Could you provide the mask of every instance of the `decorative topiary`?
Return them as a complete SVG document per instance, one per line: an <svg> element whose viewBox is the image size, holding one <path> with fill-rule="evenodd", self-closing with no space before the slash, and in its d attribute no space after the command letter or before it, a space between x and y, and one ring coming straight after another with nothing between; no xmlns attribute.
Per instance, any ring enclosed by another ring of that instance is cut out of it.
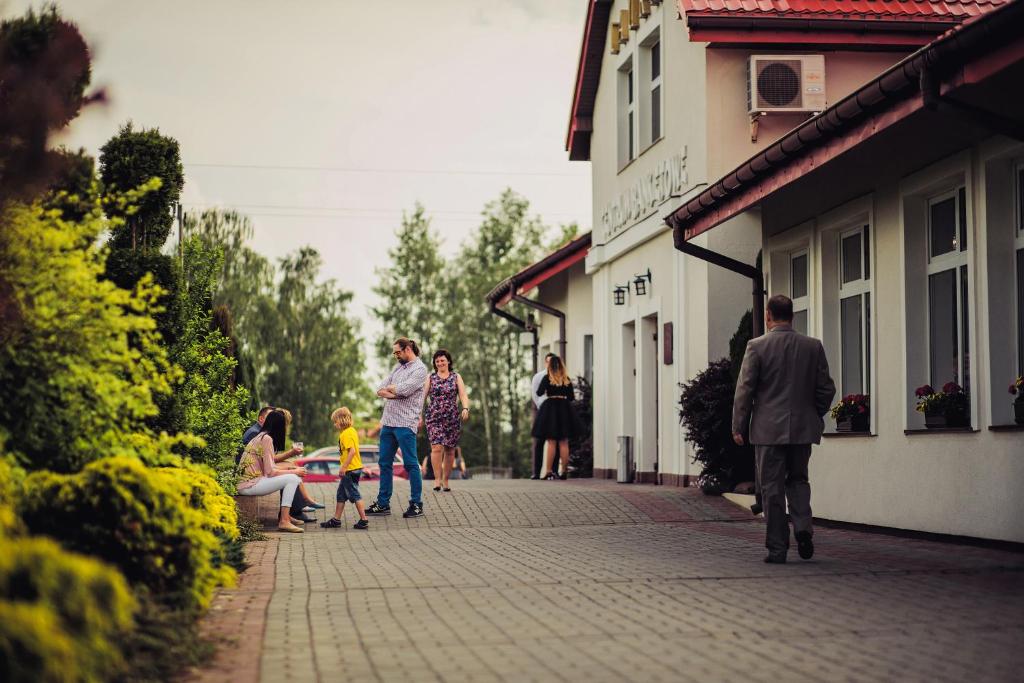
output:
<svg viewBox="0 0 1024 683"><path fill-rule="evenodd" d="M47 472L35 473L26 478L22 517L30 531L52 536L70 549L90 553L118 567L138 591L149 591L154 598L171 606L203 608L208 605L215 587L234 581L234 571L223 563L222 545L211 530L223 524L226 516L214 517L208 510L193 508L188 504L195 491L185 487L180 479L156 468L148 469L137 460L127 457L114 457L95 461L75 475L58 475Z"/></svg>
<svg viewBox="0 0 1024 683"><path fill-rule="evenodd" d="M754 480L753 449L749 446L738 446L733 442L731 426L733 400L735 385L730 361L724 358L711 364L691 381L680 385L682 389L679 405L680 422L686 432L686 439L692 443L695 449L694 462L699 462L704 466L697 482L704 493L717 495L730 490L738 482Z"/></svg>
<svg viewBox="0 0 1024 683"><path fill-rule="evenodd" d="M116 570L93 559L68 552L49 539L23 538L12 541L0 556L0 616L0 650L12 656L0 657L0 678L6 681L21 680L110 680L124 667L120 643L133 627L134 599L125 580ZM11 626L9 618L26 631L20 633L3 632ZM26 642L26 635L33 638L37 629L44 631L39 643ZM70 675L62 668L67 664ZM61 661L50 661L57 656Z"/></svg>

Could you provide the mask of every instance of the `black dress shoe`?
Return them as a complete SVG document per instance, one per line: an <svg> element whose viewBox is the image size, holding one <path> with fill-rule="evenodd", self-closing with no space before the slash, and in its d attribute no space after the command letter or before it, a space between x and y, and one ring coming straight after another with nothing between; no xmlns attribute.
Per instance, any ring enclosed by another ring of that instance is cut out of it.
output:
<svg viewBox="0 0 1024 683"><path fill-rule="evenodd" d="M317 522L319 520L314 516L303 513L299 518L302 522L309 523Z"/></svg>
<svg viewBox="0 0 1024 683"><path fill-rule="evenodd" d="M783 554L770 554L764 558L764 563L775 564L786 564L786 556Z"/></svg>
<svg viewBox="0 0 1024 683"><path fill-rule="evenodd" d="M799 555L802 559L807 560L812 559L814 552L814 548L811 531L801 531L794 534L797 542Z"/></svg>
<svg viewBox="0 0 1024 683"><path fill-rule="evenodd" d="M532 480L538 480L540 479L539 475L534 475L529 478Z"/></svg>

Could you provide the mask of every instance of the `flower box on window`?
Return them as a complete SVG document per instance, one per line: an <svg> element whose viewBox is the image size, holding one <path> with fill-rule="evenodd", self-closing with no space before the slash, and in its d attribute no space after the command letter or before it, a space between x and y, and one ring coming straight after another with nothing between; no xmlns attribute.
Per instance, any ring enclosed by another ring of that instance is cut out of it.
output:
<svg viewBox="0 0 1024 683"><path fill-rule="evenodd" d="M956 428L965 428L970 426L970 401L969 396L956 382L947 382L940 391L936 391L929 385L924 385L914 390L917 397L916 410L924 414L926 428L933 429Z"/></svg>
<svg viewBox="0 0 1024 683"><path fill-rule="evenodd" d="M1016 396L1013 405L1016 424L1024 425L1024 376L1018 376L1014 382L1009 387L1009 393Z"/></svg>
<svg viewBox="0 0 1024 683"><path fill-rule="evenodd" d="M832 418L836 420L836 432L868 432L870 425L870 413L869 396L861 394L850 394L842 398L830 411Z"/></svg>

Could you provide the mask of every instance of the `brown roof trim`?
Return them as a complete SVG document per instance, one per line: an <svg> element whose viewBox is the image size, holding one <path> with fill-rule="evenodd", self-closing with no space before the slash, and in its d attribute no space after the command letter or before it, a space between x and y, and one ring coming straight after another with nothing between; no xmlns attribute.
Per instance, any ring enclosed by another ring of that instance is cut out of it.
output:
<svg viewBox="0 0 1024 683"><path fill-rule="evenodd" d="M588 10L582 38L573 99L571 107L565 148L569 153L570 160L589 160L592 129L592 120L613 0L588 0Z"/></svg>
<svg viewBox="0 0 1024 683"><path fill-rule="evenodd" d="M592 232L588 232L564 245L533 264L497 284L485 297L488 302L495 305L501 305L507 302L523 284L532 280L537 276L567 260L578 255L580 251L588 252L591 245Z"/></svg>
<svg viewBox="0 0 1024 683"><path fill-rule="evenodd" d="M776 187L764 187L788 165L842 135L868 118L878 116L920 92L920 78L924 71L941 71L961 66L973 56L1024 36L1024 1L1016 0L967 22L943 35L888 69L879 76L767 147L712 184L696 197L664 218L674 230L676 244L693 238L730 218L792 179L785 179ZM729 212L720 210L727 202L730 206Z"/></svg>

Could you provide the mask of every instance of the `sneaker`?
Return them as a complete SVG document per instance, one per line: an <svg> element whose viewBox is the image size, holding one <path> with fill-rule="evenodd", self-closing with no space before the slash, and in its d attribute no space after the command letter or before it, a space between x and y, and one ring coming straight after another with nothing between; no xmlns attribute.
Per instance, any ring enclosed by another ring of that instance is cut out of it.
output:
<svg viewBox="0 0 1024 683"><path fill-rule="evenodd" d="M353 529L362 530L368 530L368 520L360 519L353 525Z"/></svg>
<svg viewBox="0 0 1024 683"><path fill-rule="evenodd" d="M800 557L805 560L808 560L812 558L814 553L814 546L812 540L812 534L807 531L795 532L795 536L798 546L798 552Z"/></svg>
<svg viewBox="0 0 1024 683"><path fill-rule="evenodd" d="M403 514L403 518L410 518L424 516L423 507L422 503L410 503L408 508Z"/></svg>
<svg viewBox="0 0 1024 683"><path fill-rule="evenodd" d="M341 520L332 517L332 518L325 522L320 523L320 527L325 528L341 528L342 524Z"/></svg>
<svg viewBox="0 0 1024 683"><path fill-rule="evenodd" d="M379 503L375 502L373 504L366 508L365 513L371 515L391 515L391 509L389 505L385 506L381 506Z"/></svg>

